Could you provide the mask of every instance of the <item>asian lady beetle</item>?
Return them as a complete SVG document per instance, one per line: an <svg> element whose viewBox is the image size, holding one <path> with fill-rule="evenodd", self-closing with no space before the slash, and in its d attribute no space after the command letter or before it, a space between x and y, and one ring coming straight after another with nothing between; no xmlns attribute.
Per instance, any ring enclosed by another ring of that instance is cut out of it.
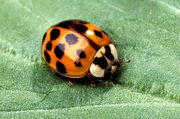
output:
<svg viewBox="0 0 180 119"><path fill-rule="evenodd" d="M46 32L43 37L42 46L42 56L45 61L51 69L63 76L72 78L75 82L76 78L80 78L87 77L91 79L91 86L94 87L95 83L94 82L98 79L104 79L107 85L114 76L121 68L124 64L130 61L124 62L120 67L119 63L120 59L119 60L117 50L115 47L112 40L103 30L96 26L90 23L84 21L78 20L68 20L59 23L49 28ZM73 84L70 81L69 84Z"/></svg>

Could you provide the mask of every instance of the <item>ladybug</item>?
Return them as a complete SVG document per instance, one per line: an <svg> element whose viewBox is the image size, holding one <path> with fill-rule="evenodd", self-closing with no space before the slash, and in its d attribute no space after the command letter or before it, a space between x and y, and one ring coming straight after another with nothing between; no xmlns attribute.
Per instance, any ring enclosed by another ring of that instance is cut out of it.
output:
<svg viewBox="0 0 180 119"><path fill-rule="evenodd" d="M118 53L116 48L113 43L113 40L109 37L107 33L95 25L84 21L78 20L68 20L59 23L49 28L45 33L43 37L41 54L44 60L52 70L61 75L69 78L74 79L68 83L70 85L74 84L72 82L79 78L88 77L91 81L91 86L94 87L96 80L101 79L106 81L107 86L109 82L121 68L124 64L130 61L125 62L120 66L119 61L120 63L121 58L118 58Z"/></svg>

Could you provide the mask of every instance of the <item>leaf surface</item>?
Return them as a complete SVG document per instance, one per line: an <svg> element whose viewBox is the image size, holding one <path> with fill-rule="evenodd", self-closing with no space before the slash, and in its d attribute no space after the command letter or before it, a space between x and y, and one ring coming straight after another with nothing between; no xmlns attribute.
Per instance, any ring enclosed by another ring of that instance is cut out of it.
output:
<svg viewBox="0 0 180 119"><path fill-rule="evenodd" d="M180 1L176 0L172 1L168 0L115 0L105 0L99 1L93 0L89 1L85 0L32 0L0 0L0 78L0 118L61 118L116 118L129 119L127 118L158 119L176 119L180 117L180 36ZM127 64L116 78L119 83L110 85L107 89L102 83L95 88L91 88L88 84L83 85L77 84L71 87L67 87L68 78L58 77L52 73L44 62L41 57L41 45L44 32L51 26L59 22L68 19L81 19L95 24L100 27L110 35L116 44L119 56L125 60L131 59L131 63Z"/></svg>

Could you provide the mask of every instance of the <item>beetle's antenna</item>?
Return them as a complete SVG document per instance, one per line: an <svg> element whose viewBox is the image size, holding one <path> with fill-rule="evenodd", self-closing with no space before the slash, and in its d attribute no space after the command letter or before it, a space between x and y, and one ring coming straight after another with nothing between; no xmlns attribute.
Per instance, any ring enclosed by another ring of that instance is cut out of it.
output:
<svg viewBox="0 0 180 119"><path fill-rule="evenodd" d="M116 69L119 71L123 68L125 64L130 62L130 60L123 62L119 68ZM118 60L121 61L123 59L121 58Z"/></svg>

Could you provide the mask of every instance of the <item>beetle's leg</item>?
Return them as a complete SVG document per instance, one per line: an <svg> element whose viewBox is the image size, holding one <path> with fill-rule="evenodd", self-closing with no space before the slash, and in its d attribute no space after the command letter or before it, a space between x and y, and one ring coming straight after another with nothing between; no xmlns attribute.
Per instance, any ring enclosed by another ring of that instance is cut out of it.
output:
<svg viewBox="0 0 180 119"><path fill-rule="evenodd" d="M50 68L51 73L52 72L57 72L52 68Z"/></svg>
<svg viewBox="0 0 180 119"><path fill-rule="evenodd" d="M108 87L109 85L110 80L106 80L105 83L105 87Z"/></svg>
<svg viewBox="0 0 180 119"><path fill-rule="evenodd" d="M93 88L96 87L96 84L94 80L91 80L91 84L89 85Z"/></svg>
<svg viewBox="0 0 180 119"><path fill-rule="evenodd" d="M93 89L96 85L96 83L94 79L94 78L90 72L87 74L87 78L90 79L91 83L90 85Z"/></svg>
<svg viewBox="0 0 180 119"><path fill-rule="evenodd" d="M90 85L92 88L96 87L96 84L91 83L91 85Z"/></svg>
<svg viewBox="0 0 180 119"><path fill-rule="evenodd" d="M68 86L72 86L74 83L71 81L69 81Z"/></svg>

